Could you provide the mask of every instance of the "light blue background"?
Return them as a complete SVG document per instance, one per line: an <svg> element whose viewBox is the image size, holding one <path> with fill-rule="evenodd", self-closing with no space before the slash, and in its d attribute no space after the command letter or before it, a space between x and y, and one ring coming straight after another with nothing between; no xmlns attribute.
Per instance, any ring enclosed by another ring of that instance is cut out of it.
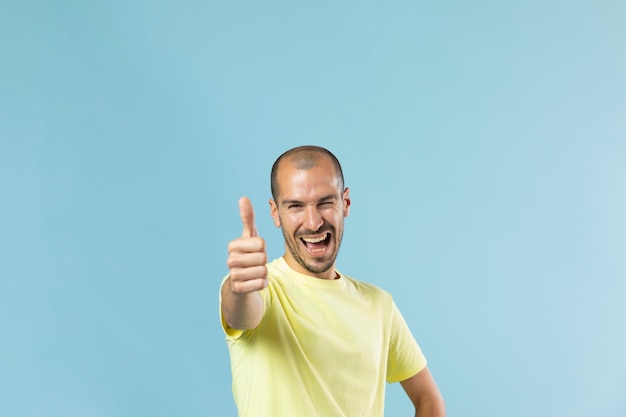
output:
<svg viewBox="0 0 626 417"><path fill-rule="evenodd" d="M226 271L226 244L241 233L236 199L248 194L256 208L258 230L267 239L270 257L282 255L282 238L268 215L269 166L280 153L294 145L317 144L329 147L342 160L353 203L338 264L341 271L391 291L427 356L452 416L510 417L525 416L626 416L626 3L619 1L286 2L38 1L2 2L0 19L0 417L235 416L227 351L218 322L217 288ZM387 416L411 415L411 407L398 384L388 387Z"/></svg>

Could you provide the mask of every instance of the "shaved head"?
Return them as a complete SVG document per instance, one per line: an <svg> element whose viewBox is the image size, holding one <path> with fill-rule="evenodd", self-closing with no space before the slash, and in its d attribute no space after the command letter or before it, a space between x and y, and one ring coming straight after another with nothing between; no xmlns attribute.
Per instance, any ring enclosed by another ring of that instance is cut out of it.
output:
<svg viewBox="0 0 626 417"><path fill-rule="evenodd" d="M272 166L271 175L271 192L275 202L279 194L279 187L277 174L281 164L288 162L292 164L297 169L304 170L308 170L319 165L320 161L327 158L331 160L335 168L336 174L340 180L341 189L343 189L344 183L343 173L338 159L328 150L322 147L316 146L300 146L289 150L280 155Z"/></svg>

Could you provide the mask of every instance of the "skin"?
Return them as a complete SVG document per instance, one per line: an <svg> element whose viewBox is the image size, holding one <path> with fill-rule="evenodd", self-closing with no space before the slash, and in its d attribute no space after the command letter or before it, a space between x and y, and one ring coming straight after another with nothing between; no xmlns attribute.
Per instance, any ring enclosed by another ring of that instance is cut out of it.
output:
<svg viewBox="0 0 626 417"><path fill-rule="evenodd" d="M279 189L276 198L269 201L271 213L275 226L281 228L285 242L284 259L293 270L321 279L334 279L338 277L335 266L344 230L344 220L349 214L351 202L348 188L342 189L342 184L330 159L324 155L310 169L300 169L289 159L282 161L277 170ZM222 288L222 314L228 326L234 329L253 329L259 324L263 316L263 302L259 291L267 286L267 253L264 239L259 237L254 221L254 210L248 198L243 196L238 202L243 227L242 236L229 243L227 263L230 271L229 277ZM415 407L415 417L445 417L445 407L443 399L429 370L426 368L412 377L400 383ZM306 240L322 242L318 244L307 244Z"/></svg>
<svg viewBox="0 0 626 417"><path fill-rule="evenodd" d="M252 205L247 197L242 197L239 201L240 214L243 225L242 236L228 243L228 257L227 262L230 272L227 280L222 287L222 299L221 308L223 317L229 327L235 329L253 329L258 325L263 315L263 302L259 291L267 286L267 256L264 239L259 237L254 222L254 211Z"/></svg>
<svg viewBox="0 0 626 417"><path fill-rule="evenodd" d="M415 408L415 417L445 417L446 413L444 400L436 383L428 367L427 367L412 377L400 382L402 387L413 404Z"/></svg>

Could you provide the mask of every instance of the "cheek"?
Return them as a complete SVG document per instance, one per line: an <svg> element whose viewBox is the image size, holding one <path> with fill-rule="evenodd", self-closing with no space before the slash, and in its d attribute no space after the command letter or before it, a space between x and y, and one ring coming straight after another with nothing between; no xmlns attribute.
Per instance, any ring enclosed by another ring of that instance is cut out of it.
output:
<svg viewBox="0 0 626 417"><path fill-rule="evenodd" d="M340 224L347 215L347 212L348 211L339 209L339 210L334 211L332 215L332 222L338 225L339 224Z"/></svg>
<svg viewBox="0 0 626 417"><path fill-rule="evenodd" d="M297 227L299 219L298 215L288 214L278 218L278 225L279 225L286 231L292 231L297 229Z"/></svg>

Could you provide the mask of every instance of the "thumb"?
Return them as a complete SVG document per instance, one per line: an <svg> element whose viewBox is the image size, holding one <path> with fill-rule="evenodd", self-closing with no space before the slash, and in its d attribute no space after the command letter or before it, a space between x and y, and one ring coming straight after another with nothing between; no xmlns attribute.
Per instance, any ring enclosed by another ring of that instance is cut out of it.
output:
<svg viewBox="0 0 626 417"><path fill-rule="evenodd" d="M242 237L246 238L249 237L256 237L258 234L254 221L254 212L253 207L248 197L241 197L239 201L240 216L243 224L243 228Z"/></svg>

